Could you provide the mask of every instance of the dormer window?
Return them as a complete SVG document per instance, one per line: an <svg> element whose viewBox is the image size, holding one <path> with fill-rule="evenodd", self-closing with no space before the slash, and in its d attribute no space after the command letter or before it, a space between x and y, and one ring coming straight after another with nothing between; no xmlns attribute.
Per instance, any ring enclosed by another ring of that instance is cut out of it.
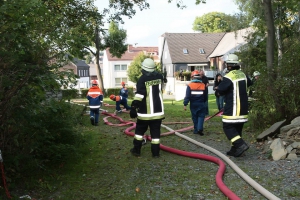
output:
<svg viewBox="0 0 300 200"><path fill-rule="evenodd" d="M188 49L186 48L184 48L183 51L184 54L188 54Z"/></svg>
<svg viewBox="0 0 300 200"><path fill-rule="evenodd" d="M199 50L200 54L205 54L205 52L203 48L200 48Z"/></svg>

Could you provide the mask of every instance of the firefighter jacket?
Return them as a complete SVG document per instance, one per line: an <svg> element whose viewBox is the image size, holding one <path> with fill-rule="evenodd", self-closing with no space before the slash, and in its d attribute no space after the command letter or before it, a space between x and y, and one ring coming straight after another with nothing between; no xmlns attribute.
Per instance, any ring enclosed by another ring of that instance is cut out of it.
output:
<svg viewBox="0 0 300 200"><path fill-rule="evenodd" d="M251 80L240 70L231 70L230 72L223 77L223 81L218 85L217 92L224 96L225 103L222 121L228 123L243 123L248 121L248 104L247 87L251 84Z"/></svg>
<svg viewBox="0 0 300 200"><path fill-rule="evenodd" d="M91 109L95 109L100 108L101 105L103 100L103 94L101 89L97 86L92 86L89 90L87 94L87 98L89 101L89 105Z"/></svg>
<svg viewBox="0 0 300 200"><path fill-rule="evenodd" d="M190 101L191 104L195 103L200 102L206 102L207 100L207 91L206 86L201 80L195 79L191 81L187 87L186 92L186 93L183 104L185 105L183 106L187 106Z"/></svg>
<svg viewBox="0 0 300 200"><path fill-rule="evenodd" d="M164 119L164 108L162 94L162 90L163 76L159 73L155 71L147 74L143 74L139 79L136 86L136 91L133 102L138 102L138 106L137 119L144 120L151 120Z"/></svg>
<svg viewBox="0 0 300 200"><path fill-rule="evenodd" d="M124 88L121 88L119 95L122 96L122 97L127 99L128 97L128 89L126 87L122 87Z"/></svg>

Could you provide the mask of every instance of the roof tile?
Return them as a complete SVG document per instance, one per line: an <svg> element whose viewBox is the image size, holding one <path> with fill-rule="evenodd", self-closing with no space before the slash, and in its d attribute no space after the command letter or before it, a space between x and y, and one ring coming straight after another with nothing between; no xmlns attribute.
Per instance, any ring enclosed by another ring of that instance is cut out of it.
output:
<svg viewBox="0 0 300 200"><path fill-rule="evenodd" d="M170 53L172 59L172 63L191 63L208 62L208 56L211 54L225 34L226 33L166 33L161 36L165 37ZM189 53L184 55L183 50L184 48L187 48ZM205 50L205 54L201 54L199 50L201 48Z"/></svg>

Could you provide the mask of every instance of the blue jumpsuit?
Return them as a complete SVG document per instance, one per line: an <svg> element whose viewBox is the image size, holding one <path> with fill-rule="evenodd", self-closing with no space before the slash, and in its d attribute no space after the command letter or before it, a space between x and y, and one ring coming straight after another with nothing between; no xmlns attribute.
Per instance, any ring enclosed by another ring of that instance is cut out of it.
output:
<svg viewBox="0 0 300 200"><path fill-rule="evenodd" d="M187 87L186 91L186 95L183 102L184 106L187 106L190 101L190 109L194 126L194 133L196 134L200 132L202 133L203 129L204 120L207 110L207 103L206 105L207 97L207 92L205 84L200 80L196 79L195 79L191 81L191 82Z"/></svg>

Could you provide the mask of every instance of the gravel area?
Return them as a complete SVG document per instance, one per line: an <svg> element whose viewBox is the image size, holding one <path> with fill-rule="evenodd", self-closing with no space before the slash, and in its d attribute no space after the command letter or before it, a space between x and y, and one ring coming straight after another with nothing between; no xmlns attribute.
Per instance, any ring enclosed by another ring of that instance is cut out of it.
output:
<svg viewBox="0 0 300 200"><path fill-rule="evenodd" d="M299 188L300 184L300 160L284 160L274 161L271 156L271 150L263 142L261 143L256 142L254 137L246 127L243 137L250 146L249 150L245 152L242 156L238 158L230 157L230 159L250 177L267 190L279 198L289 200L300 199L300 192ZM187 131L182 134L187 136L211 147L219 151L224 154L229 150L230 146L229 142L222 131L220 131L221 126L219 121L209 121L205 123L206 131L204 136L194 135L191 131ZM247 192L247 196L239 196L243 199L267 199L261 195L249 185L247 186L240 187L241 182L245 182L231 168L227 163L226 165L227 169L224 178L225 184L230 188L234 188L234 192L239 195L244 193L245 187L249 190L252 189L253 193L251 198ZM217 156L209 151L190 143L187 141L182 143L177 144L176 148L181 149L185 149L186 151L197 152L204 154L215 156ZM201 197L194 199L210 199L210 197L202 193ZM173 129L178 129L180 125L166 125ZM231 181L233 177L241 181ZM162 142L165 140L163 137ZM216 129L210 128L215 127Z"/></svg>

